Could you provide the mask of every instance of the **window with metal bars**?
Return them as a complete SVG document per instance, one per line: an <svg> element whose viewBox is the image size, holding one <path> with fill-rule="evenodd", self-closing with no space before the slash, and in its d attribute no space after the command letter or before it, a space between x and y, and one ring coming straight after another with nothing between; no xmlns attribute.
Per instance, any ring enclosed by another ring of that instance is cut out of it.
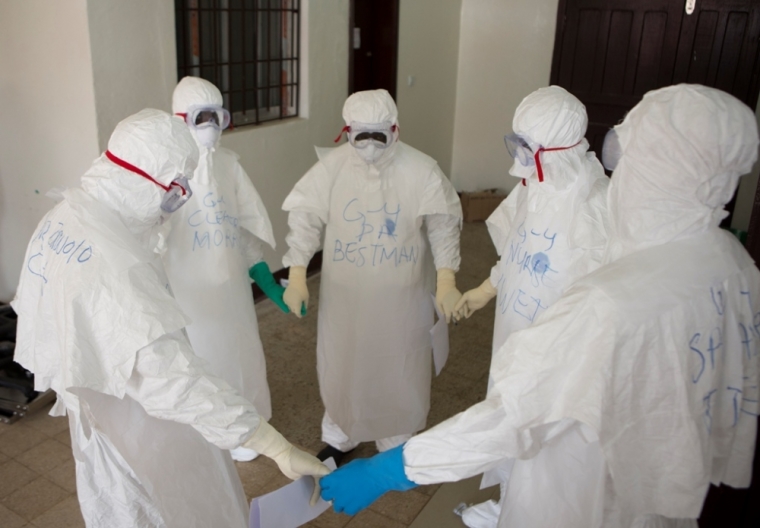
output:
<svg viewBox="0 0 760 528"><path fill-rule="evenodd" d="M297 116L299 109L299 38L300 0L175 0L178 79L188 75L201 77L215 84L223 94L225 107L230 111L234 126L255 124Z"/></svg>

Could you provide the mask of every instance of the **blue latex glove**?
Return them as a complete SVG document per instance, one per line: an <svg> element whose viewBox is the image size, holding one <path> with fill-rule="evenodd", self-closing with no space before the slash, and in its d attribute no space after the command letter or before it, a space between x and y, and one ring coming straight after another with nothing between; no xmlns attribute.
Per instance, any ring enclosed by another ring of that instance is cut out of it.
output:
<svg viewBox="0 0 760 528"><path fill-rule="evenodd" d="M403 445L369 458L355 460L324 477L320 480L321 496L325 501L333 501L333 507L336 512L354 515L369 506L387 491L405 491L418 486L406 477L404 470Z"/></svg>
<svg viewBox="0 0 760 528"><path fill-rule="evenodd" d="M274 278L266 262L261 261L249 269L248 275L270 299L274 301L277 306L285 313L290 313L289 309L283 300L283 295L285 288L278 284Z"/></svg>

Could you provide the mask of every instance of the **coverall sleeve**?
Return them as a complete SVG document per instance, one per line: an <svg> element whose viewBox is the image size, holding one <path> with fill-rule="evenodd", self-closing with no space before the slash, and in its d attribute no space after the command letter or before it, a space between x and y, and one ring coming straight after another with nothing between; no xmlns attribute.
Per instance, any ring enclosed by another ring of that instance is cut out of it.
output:
<svg viewBox="0 0 760 528"><path fill-rule="evenodd" d="M264 260L263 245L263 241L253 234L246 230L240 230L240 242L243 256L247 269Z"/></svg>
<svg viewBox="0 0 760 528"><path fill-rule="evenodd" d="M177 331L162 337L138 352L133 373L127 384L126 393L143 407L148 414L156 418L191 425L207 440L222 449L230 449L238 447L254 433L260 422L260 417L252 404L239 395L226 382L207 373L203 361L195 356L184 333Z"/></svg>
<svg viewBox="0 0 760 528"><path fill-rule="evenodd" d="M283 266L287 267L296 266L301 266L306 267L314 254L319 248L321 241L322 232L324 225L321 219L316 214L299 210L294 210L289 212L288 218L289 232L286 238L286 242L289 248L283 259Z"/></svg>
<svg viewBox="0 0 760 528"><path fill-rule="evenodd" d="M436 269L448 268L458 272L461 260L460 255L460 231L461 219L453 215L445 214L429 214L424 217L427 228L428 237Z"/></svg>
<svg viewBox="0 0 760 528"><path fill-rule="evenodd" d="M519 446L507 440L515 434L511 430L499 396L492 396L487 399L458 414L427 431L412 438L405 445L403 450L405 471L408 478L418 484L427 484L456 481L474 476L495 467L504 460L519 454Z"/></svg>

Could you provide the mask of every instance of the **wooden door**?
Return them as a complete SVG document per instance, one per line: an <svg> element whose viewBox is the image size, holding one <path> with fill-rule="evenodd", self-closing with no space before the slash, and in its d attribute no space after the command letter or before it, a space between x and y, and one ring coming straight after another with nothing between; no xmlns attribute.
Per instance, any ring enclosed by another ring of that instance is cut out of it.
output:
<svg viewBox="0 0 760 528"><path fill-rule="evenodd" d="M365 90L385 88L395 100L396 91L399 0L352 0L350 20L349 71L349 93Z"/></svg>
<svg viewBox="0 0 760 528"><path fill-rule="evenodd" d="M756 108L760 83L759 41L760 37L760 0L697 0L695 13L686 15L683 0L560 0L551 77L551 83L565 87L586 105L589 118L587 137L593 151L600 153L604 136L650 90L678 83L697 83L721 89L735 96L752 108ZM723 223L730 226L730 216ZM733 211L733 200L727 210Z"/></svg>
<svg viewBox="0 0 760 528"><path fill-rule="evenodd" d="M559 4L551 78L551 83L562 86L575 95L586 105L589 118L587 137L593 151L600 154L604 136L650 90L678 83L697 83L721 89L735 96L752 108L756 108L760 89L760 0L697 0L694 14L686 15L684 0L560 0ZM712 487L705 502L699 523L701 528L760 527L760 443L756 448L752 488L739 491L728 487ZM748 247L756 262L760 262L760 190L759 186L750 227ZM731 225L729 215L723 225ZM726 209L733 211L733 201Z"/></svg>

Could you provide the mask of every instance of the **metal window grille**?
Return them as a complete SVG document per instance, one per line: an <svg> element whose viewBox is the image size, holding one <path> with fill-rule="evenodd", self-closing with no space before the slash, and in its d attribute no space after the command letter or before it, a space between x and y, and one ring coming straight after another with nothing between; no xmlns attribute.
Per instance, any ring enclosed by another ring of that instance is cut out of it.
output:
<svg viewBox="0 0 760 528"><path fill-rule="evenodd" d="M215 84L223 94L225 107L232 113L232 121L235 126L254 124L297 116L299 104L299 36L300 0L175 0L175 13L178 73L179 78L189 75L201 77Z"/></svg>

